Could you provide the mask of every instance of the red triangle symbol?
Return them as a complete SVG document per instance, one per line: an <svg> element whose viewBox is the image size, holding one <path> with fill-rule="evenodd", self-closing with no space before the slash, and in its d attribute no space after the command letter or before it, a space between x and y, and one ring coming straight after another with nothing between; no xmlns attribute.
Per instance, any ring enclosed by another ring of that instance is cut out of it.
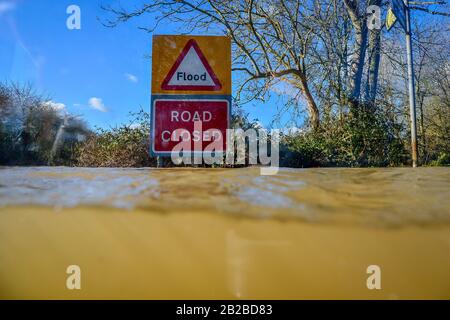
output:
<svg viewBox="0 0 450 320"><path fill-rule="evenodd" d="M166 90L209 91L216 91L221 90L222 86L220 82L194 39L190 39L187 43L166 77L161 85L161 89Z"/></svg>

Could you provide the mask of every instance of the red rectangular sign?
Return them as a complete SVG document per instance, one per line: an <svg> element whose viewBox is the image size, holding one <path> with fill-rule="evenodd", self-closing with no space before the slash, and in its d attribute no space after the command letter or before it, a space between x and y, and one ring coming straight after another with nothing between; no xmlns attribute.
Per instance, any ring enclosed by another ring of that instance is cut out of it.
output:
<svg viewBox="0 0 450 320"><path fill-rule="evenodd" d="M170 153L174 151L174 147L183 141L190 141L190 149L182 148L187 151L201 152L214 141L221 141L221 148L215 148L215 151L222 152L226 150L226 130L229 126L229 104L228 100L202 100L198 99L174 100L159 99L153 101L153 128L152 151L155 153Z"/></svg>

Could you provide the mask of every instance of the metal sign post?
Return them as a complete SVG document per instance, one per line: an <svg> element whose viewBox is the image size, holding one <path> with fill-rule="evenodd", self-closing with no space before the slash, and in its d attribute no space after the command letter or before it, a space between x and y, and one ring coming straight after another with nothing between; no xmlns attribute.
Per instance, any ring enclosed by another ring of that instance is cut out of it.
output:
<svg viewBox="0 0 450 320"><path fill-rule="evenodd" d="M417 167L418 163L418 146L417 139L416 116L415 82L414 76L412 44L411 32L412 34L411 25L411 21L409 4L409 0L391 0L391 4L392 6L389 12L387 22L388 31L398 20L406 34L407 63L408 73L409 103L410 107L411 139L412 157L413 167Z"/></svg>
<svg viewBox="0 0 450 320"><path fill-rule="evenodd" d="M406 10L406 46L407 52L408 74L409 99L410 111L411 133L411 141L412 155L413 167L417 167L418 163L418 150L417 139L416 116L416 110L415 87L414 70L413 63L414 65L412 48L411 29L411 22L410 15L409 0L405 0Z"/></svg>

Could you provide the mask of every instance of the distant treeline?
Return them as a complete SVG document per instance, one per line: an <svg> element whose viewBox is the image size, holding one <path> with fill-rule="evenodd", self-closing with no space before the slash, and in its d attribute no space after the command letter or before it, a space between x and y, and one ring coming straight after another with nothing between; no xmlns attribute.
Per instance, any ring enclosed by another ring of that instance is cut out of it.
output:
<svg viewBox="0 0 450 320"><path fill-rule="evenodd" d="M85 121L62 110L48 98L34 92L31 87L2 83L0 87L0 165L55 165L101 167L147 167L156 166L156 159L149 154L150 116L143 110L132 115L130 122L113 128L90 130ZM386 103L387 107L370 110L354 110L341 117L323 119L320 126L315 129L309 128L295 132L284 132L281 139L280 152L280 166L297 167L338 166L365 167L370 166L398 166L410 164L410 140L407 122L398 120ZM450 147L449 130L450 118L448 101L442 101L438 96L427 103L426 135L421 137L420 161L424 165L448 165L450 161ZM249 121L247 116L237 109L232 118L232 127L247 129L259 127L257 121Z"/></svg>

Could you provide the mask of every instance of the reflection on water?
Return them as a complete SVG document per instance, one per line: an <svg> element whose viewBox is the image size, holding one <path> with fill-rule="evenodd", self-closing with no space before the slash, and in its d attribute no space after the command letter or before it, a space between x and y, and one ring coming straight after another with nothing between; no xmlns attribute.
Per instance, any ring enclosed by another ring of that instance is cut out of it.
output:
<svg viewBox="0 0 450 320"><path fill-rule="evenodd" d="M293 243L282 238L278 240L269 238L261 240L243 237L238 235L236 229L230 229L226 235L226 247L228 282L230 291L238 298L252 297L252 293L245 290L251 287L247 282L255 271L257 272L258 268L254 261L258 255L258 250L264 250L266 249L279 251L285 249L295 249L293 248L289 248Z"/></svg>
<svg viewBox="0 0 450 320"><path fill-rule="evenodd" d="M390 169L281 169L277 176L260 176L257 168L229 170L219 169L118 169L52 168L2 168L1 172L0 189L0 206L21 205L44 205L58 208L84 205L149 210L158 210L165 212L181 209L191 209L203 212L213 212L260 218L297 219L315 222L382 224L387 225L423 224L450 223L450 168L422 168L415 170L408 168Z"/></svg>
<svg viewBox="0 0 450 320"><path fill-rule="evenodd" d="M152 191L152 187L156 185L157 181L137 171L122 172L124 170L112 169L107 170L101 169L72 169L68 168L55 170L44 168L15 168L1 170L0 205L17 205L34 204L58 207L72 207L85 204L102 205L133 208L134 204L132 196L139 196Z"/></svg>
<svg viewBox="0 0 450 320"><path fill-rule="evenodd" d="M0 168L0 298L223 298L450 298L450 172L449 168L345 169L282 169L276 176L260 176L257 168L235 169L95 169L73 168ZM83 275L81 291L65 290L66 267L71 264L80 265ZM373 263L382 268L382 290L367 290L366 285L366 267Z"/></svg>

